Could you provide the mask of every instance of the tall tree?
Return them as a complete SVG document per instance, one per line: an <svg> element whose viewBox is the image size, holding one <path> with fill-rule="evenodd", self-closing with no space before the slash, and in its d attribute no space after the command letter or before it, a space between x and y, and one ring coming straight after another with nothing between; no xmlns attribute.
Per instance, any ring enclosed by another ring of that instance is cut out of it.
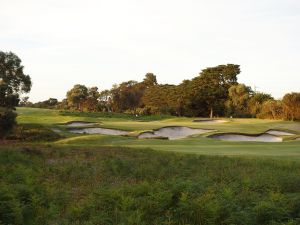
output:
<svg viewBox="0 0 300 225"><path fill-rule="evenodd" d="M156 76L152 73L147 73L145 76L145 77L142 83L147 87L145 88L149 88L150 87L158 84L157 81Z"/></svg>
<svg viewBox="0 0 300 225"><path fill-rule="evenodd" d="M21 64L21 60L18 56L11 52L4 52L0 51L0 137L3 137L6 133L10 131L15 123L15 119L16 115L14 112L15 108L18 104L20 100L20 94L29 92L31 88L31 80L29 75L24 74L23 70L24 68Z"/></svg>
<svg viewBox="0 0 300 225"><path fill-rule="evenodd" d="M90 87L92 88L88 88L87 98L86 98L84 102L84 106L85 110L90 111L96 111L98 106L98 98L100 97L100 93L98 92L98 88L96 87Z"/></svg>
<svg viewBox="0 0 300 225"><path fill-rule="evenodd" d="M195 99L197 103L195 105L199 107L204 107L208 108L209 113L207 114L211 117L213 117L215 111L221 114L224 110L224 104L228 97L228 90L230 86L237 84L237 76L240 72L240 65L228 64L226 65L221 65L214 67L210 67L203 70L198 77L194 78L191 83L192 94L191 97Z"/></svg>
<svg viewBox="0 0 300 225"><path fill-rule="evenodd" d="M105 90L99 93L99 102L100 110L108 112L111 112L112 110L112 98L111 91L109 90Z"/></svg>
<svg viewBox="0 0 300 225"><path fill-rule="evenodd" d="M29 75L25 75L23 71L23 67L21 64L21 60L18 56L11 52L8 53L0 51L0 107L13 108L19 104L20 98L20 94L29 92L31 88L31 80Z"/></svg>
<svg viewBox="0 0 300 225"><path fill-rule="evenodd" d="M289 93L284 96L282 100L283 104L284 111L285 115L285 118L291 120L300 120L300 93L292 92L294 93Z"/></svg>
<svg viewBox="0 0 300 225"><path fill-rule="evenodd" d="M86 99L87 99L88 95L88 89L86 86L78 84L76 84L72 89L67 92L67 96L68 104L69 104L74 107L75 107L76 110L78 110L82 111L83 109L83 104Z"/></svg>

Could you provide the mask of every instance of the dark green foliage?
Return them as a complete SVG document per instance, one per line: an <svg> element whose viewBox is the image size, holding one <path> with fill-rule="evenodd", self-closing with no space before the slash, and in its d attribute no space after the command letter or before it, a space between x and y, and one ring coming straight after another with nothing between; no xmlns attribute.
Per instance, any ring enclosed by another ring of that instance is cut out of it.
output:
<svg viewBox="0 0 300 225"><path fill-rule="evenodd" d="M3 137L5 137L11 130L15 124L16 113L11 110L6 108L0 107L0 138Z"/></svg>
<svg viewBox="0 0 300 225"><path fill-rule="evenodd" d="M86 99L87 99L88 95L88 89L86 86L78 84L76 84L72 89L67 92L67 97L68 103L69 105L77 110L83 111L83 104Z"/></svg>
<svg viewBox="0 0 300 225"><path fill-rule="evenodd" d="M180 95L178 87L174 85L156 85L147 89L144 94L142 100L143 104L147 107L148 107L151 114L169 114L180 116L181 116L180 106L179 103L180 103L179 98ZM155 112L156 109L156 113Z"/></svg>
<svg viewBox="0 0 300 225"><path fill-rule="evenodd" d="M5 150L2 146L0 153L0 224L50 224L54 225L115 224L143 224L148 225L155 224L247 224L251 225L262 224L300 224L300 165L294 162L282 161L200 156L163 153L146 150L135 150L111 148L103 148L91 150L54 149L37 148L9 149Z"/></svg>
<svg viewBox="0 0 300 225"><path fill-rule="evenodd" d="M237 76L240 72L240 65L228 64L226 65L221 65L204 69L200 74L200 76L193 79L191 85L193 91L192 98L195 98L202 103L201 106L205 105L208 113L204 116L210 115L208 116L213 117L214 113L220 116L224 113L225 102L228 97L228 89L233 85L237 85Z"/></svg>
<svg viewBox="0 0 300 225"><path fill-rule="evenodd" d="M14 111L20 100L20 94L29 92L31 88L31 80L29 76L23 73L23 66L21 65L21 61L19 57L12 52L8 52L8 53L0 51L0 138L3 138L12 129L16 122L15 123L16 114L12 111Z"/></svg>
<svg viewBox="0 0 300 225"><path fill-rule="evenodd" d="M252 92L251 88L243 84L237 84L239 85L234 85L229 88L228 90L229 94L228 95L228 99L225 103L227 114L227 116L242 117L250 117L250 113L248 111L248 103L251 96L253 92Z"/></svg>
<svg viewBox="0 0 300 225"><path fill-rule="evenodd" d="M28 93L31 88L31 81L29 76L23 73L23 66L21 65L21 61L18 56L11 52L8 53L0 51L0 107L13 108L18 105L19 99L19 94L23 92Z"/></svg>

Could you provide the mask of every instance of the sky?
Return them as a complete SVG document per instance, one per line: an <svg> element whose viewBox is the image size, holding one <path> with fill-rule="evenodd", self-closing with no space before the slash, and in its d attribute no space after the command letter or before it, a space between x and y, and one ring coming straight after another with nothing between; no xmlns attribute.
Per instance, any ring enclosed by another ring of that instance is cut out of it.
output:
<svg viewBox="0 0 300 225"><path fill-rule="evenodd" d="M300 92L300 0L150 0L4 0L0 0L0 51L12 51L21 58L25 73L31 76L33 84L29 97L32 102L45 100L51 97L61 100L75 84L83 84L89 87L96 86L101 90L110 88L113 84L131 80L141 81L148 71L155 74L159 83L179 84L182 80L194 78L204 68L230 63L241 65L241 73L238 77L238 82L247 84L257 91L269 93L280 99L286 92Z"/></svg>

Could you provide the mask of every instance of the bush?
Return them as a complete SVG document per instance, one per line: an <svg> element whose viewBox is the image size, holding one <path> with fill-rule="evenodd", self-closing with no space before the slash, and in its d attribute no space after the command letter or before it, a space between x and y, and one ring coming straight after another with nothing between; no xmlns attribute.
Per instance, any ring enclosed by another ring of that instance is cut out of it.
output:
<svg viewBox="0 0 300 225"><path fill-rule="evenodd" d="M258 114L257 115L258 118L265 119L283 119L283 105L281 101L272 100L268 100L262 104L261 112Z"/></svg>
<svg viewBox="0 0 300 225"><path fill-rule="evenodd" d="M12 140L31 141L54 141L60 139L61 137L60 135L49 129L45 128L41 126L33 125L18 125L20 126L16 126L12 133L6 138Z"/></svg>
<svg viewBox="0 0 300 225"><path fill-rule="evenodd" d="M3 108L0 108L0 138L2 138L9 134L9 133L13 128L16 123L16 113L15 113L11 110Z"/></svg>

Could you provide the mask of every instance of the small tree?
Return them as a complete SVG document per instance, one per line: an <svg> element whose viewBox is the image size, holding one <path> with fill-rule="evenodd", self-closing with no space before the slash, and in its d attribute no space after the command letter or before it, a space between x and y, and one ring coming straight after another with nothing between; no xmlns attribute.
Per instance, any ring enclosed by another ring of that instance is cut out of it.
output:
<svg viewBox="0 0 300 225"><path fill-rule="evenodd" d="M29 75L25 75L23 71L23 66L21 65L21 61L18 56L11 52L4 52L0 51L0 136L3 137L10 131L15 123L16 114L13 112L18 104L20 100L20 94L29 92L31 88L31 80Z"/></svg>

